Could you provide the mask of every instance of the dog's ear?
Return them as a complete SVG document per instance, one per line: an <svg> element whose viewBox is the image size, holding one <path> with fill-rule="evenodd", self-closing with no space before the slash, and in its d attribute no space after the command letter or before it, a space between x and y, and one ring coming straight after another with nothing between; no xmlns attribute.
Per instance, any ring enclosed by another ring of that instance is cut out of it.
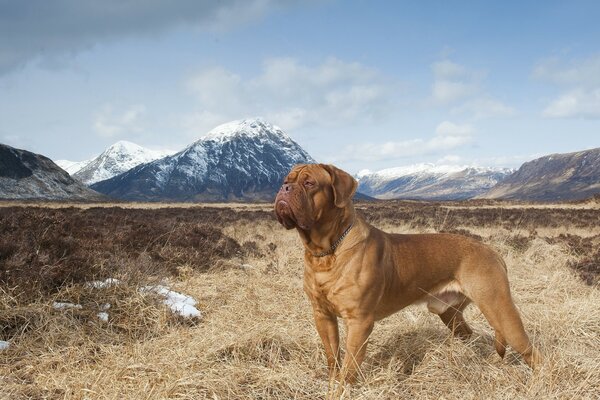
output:
<svg viewBox="0 0 600 400"><path fill-rule="evenodd" d="M332 185L334 196L334 204L339 208L345 207L351 200L357 188L357 181L348 173L332 165L326 164L320 164L330 175L332 180Z"/></svg>

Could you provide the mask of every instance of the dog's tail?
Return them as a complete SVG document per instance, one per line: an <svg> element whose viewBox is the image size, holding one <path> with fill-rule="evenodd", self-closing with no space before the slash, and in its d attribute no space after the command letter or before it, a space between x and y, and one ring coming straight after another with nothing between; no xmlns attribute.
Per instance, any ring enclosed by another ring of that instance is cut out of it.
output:
<svg viewBox="0 0 600 400"><path fill-rule="evenodd" d="M494 345L496 350L498 354L501 358L504 358L505 353L507 344L506 340L503 336L499 330L495 330L495 340Z"/></svg>

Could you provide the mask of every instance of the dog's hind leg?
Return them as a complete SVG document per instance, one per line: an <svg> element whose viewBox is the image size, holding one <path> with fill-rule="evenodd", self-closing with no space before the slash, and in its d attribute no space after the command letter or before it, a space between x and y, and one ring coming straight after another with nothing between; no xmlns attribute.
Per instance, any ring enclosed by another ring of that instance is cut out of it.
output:
<svg viewBox="0 0 600 400"><path fill-rule="evenodd" d="M463 315L463 311L470 302L470 301L465 295L461 295L461 301L457 304L448 308L445 312L438 314L443 322L452 332L455 336L464 340L469 338L472 333L472 330L464 319Z"/></svg>
<svg viewBox="0 0 600 400"><path fill-rule="evenodd" d="M502 335L500 331L496 330L495 333L495 338L494 342L495 348L498 354L501 358L504 358L506 349L507 343L505 339Z"/></svg>
<svg viewBox="0 0 600 400"><path fill-rule="evenodd" d="M450 281L442 287L428 294L427 299L427 306L429 311L439 316L444 323L452 332L456 336L462 339L467 339L472 333L471 329L463 318L463 311L471 300L462 293L462 288L459 283L455 281Z"/></svg>
<svg viewBox="0 0 600 400"><path fill-rule="evenodd" d="M525 330L519 313L511 297L508 280L505 270L499 266L493 265L485 268L485 273L479 274L479 278L484 277L486 279L478 279L471 281L466 279L461 282L467 294L480 309L496 333L495 347L501 357L504 353L506 343L522 355L526 363L533 368L542 362L541 354L532 344Z"/></svg>

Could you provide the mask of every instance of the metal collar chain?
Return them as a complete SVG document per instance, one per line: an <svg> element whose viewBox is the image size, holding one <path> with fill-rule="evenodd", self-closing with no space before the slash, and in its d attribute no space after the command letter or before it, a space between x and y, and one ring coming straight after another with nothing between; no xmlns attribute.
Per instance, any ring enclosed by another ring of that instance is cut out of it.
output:
<svg viewBox="0 0 600 400"><path fill-rule="evenodd" d="M332 254L335 250L341 243L350 231L354 224L354 220L350 225L343 233L333 244L330 249L324 252L316 254L313 254L314 257L323 257Z"/></svg>

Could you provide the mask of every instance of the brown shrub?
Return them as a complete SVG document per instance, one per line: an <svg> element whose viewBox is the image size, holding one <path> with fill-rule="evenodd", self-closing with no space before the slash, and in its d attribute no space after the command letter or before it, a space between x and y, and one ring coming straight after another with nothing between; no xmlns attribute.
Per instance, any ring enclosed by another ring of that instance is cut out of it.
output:
<svg viewBox="0 0 600 400"><path fill-rule="evenodd" d="M142 271L147 275L176 274L179 267L186 266L201 270L207 269L217 262L242 256L247 253L259 254L256 244L249 243L244 247L221 231L224 226L244 218L251 220L270 218L270 213L245 211L237 215L235 210L206 208L188 209L161 209L155 210L108 208L93 208L86 210L72 208L56 209L44 209L11 207L0 209L0 285L13 288L13 294L34 296L36 292L50 293L67 284L133 274L137 271Z"/></svg>
<svg viewBox="0 0 600 400"><path fill-rule="evenodd" d="M529 248L534 237L530 236L516 235L512 235L507 238L506 243L515 250L520 252L524 252Z"/></svg>
<svg viewBox="0 0 600 400"><path fill-rule="evenodd" d="M578 258L574 261L570 261L569 266L575 270L581 278L589 285L595 285L600 283L600 235L589 237L582 237L570 234L560 234L559 237L547 239L550 244L559 243L566 245L571 252Z"/></svg>

